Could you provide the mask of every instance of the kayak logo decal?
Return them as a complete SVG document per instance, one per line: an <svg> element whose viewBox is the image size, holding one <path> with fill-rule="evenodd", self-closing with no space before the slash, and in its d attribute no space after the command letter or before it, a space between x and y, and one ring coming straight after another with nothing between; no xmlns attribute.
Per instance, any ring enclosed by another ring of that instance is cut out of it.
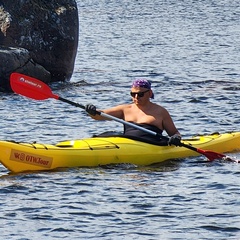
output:
<svg viewBox="0 0 240 240"><path fill-rule="evenodd" d="M26 152L15 150L14 149L11 151L10 160L27 164L44 167L45 168L51 168L52 162L53 162L53 158L39 155L26 153Z"/></svg>

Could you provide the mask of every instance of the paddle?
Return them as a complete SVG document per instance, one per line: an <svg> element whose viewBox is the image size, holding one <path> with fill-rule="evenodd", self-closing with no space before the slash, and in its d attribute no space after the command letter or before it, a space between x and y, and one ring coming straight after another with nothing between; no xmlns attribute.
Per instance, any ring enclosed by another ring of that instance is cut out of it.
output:
<svg viewBox="0 0 240 240"><path fill-rule="evenodd" d="M14 92L32 99L39 100L43 100L47 99L52 98L59 100L77 107L81 108L85 110L85 106L71 101L63 98L55 94L53 94L49 86L41 81L32 77L27 76L19 73L12 73L10 77L10 81L11 87ZM181 143L181 146L189 149L199 153L207 157L211 161L218 159L226 159L230 161L231 159L224 154L218 153L212 151L199 149L187 144ZM160 135L153 131L144 128L134 124L115 117L102 112L97 111L97 114L109 119L113 120L126 125L129 125L140 130L159 137L168 141L169 139L168 137Z"/></svg>

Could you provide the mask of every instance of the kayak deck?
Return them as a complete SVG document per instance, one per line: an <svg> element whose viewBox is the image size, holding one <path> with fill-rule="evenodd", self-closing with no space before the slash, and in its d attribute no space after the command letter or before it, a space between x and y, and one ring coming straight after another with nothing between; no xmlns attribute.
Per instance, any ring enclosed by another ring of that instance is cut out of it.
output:
<svg viewBox="0 0 240 240"><path fill-rule="evenodd" d="M160 146L120 136L110 136L108 137L98 137L76 140L72 140L60 142L55 145L38 143L25 143L10 141L0 141L0 161L10 172L16 172L50 170L58 168L85 167L93 167L110 164L127 163L137 165L149 165L171 159L190 157L200 155L196 152L183 147L167 146ZM240 150L240 132L233 132L231 133L225 133L221 134L217 133L209 135L197 136L190 139L186 139L182 141L184 144L188 144L194 147L214 151L221 153L231 152Z"/></svg>

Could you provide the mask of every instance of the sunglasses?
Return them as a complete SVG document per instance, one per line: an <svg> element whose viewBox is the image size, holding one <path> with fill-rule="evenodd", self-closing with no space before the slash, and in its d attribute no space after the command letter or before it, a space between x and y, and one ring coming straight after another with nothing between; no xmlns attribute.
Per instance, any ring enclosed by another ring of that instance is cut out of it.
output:
<svg viewBox="0 0 240 240"><path fill-rule="evenodd" d="M130 94L132 97L136 97L137 94L137 97L141 97L140 98L144 96L144 94L150 91L151 90L147 90L143 92L130 92Z"/></svg>

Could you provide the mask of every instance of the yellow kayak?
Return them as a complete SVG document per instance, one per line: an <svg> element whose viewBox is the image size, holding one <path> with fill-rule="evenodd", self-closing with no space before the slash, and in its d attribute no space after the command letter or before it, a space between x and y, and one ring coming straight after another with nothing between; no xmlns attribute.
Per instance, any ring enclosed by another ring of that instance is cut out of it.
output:
<svg viewBox="0 0 240 240"><path fill-rule="evenodd" d="M195 156L200 154L184 147L166 146L160 146L120 136L110 136L108 137L96 137L78 140L74 140L61 142L55 145L38 143L26 143L10 141L0 141L0 162L11 172L17 172L50 170L58 168L87 167L93 167L110 164L114 164L127 163L141 166L142 165L149 165L165 161L165 160ZM198 148L215 151L221 153L231 152L240 150L240 132L234 132L230 133L225 133L221 134L217 133L211 135L197 136L190 139L186 139L182 141L185 144Z"/></svg>

